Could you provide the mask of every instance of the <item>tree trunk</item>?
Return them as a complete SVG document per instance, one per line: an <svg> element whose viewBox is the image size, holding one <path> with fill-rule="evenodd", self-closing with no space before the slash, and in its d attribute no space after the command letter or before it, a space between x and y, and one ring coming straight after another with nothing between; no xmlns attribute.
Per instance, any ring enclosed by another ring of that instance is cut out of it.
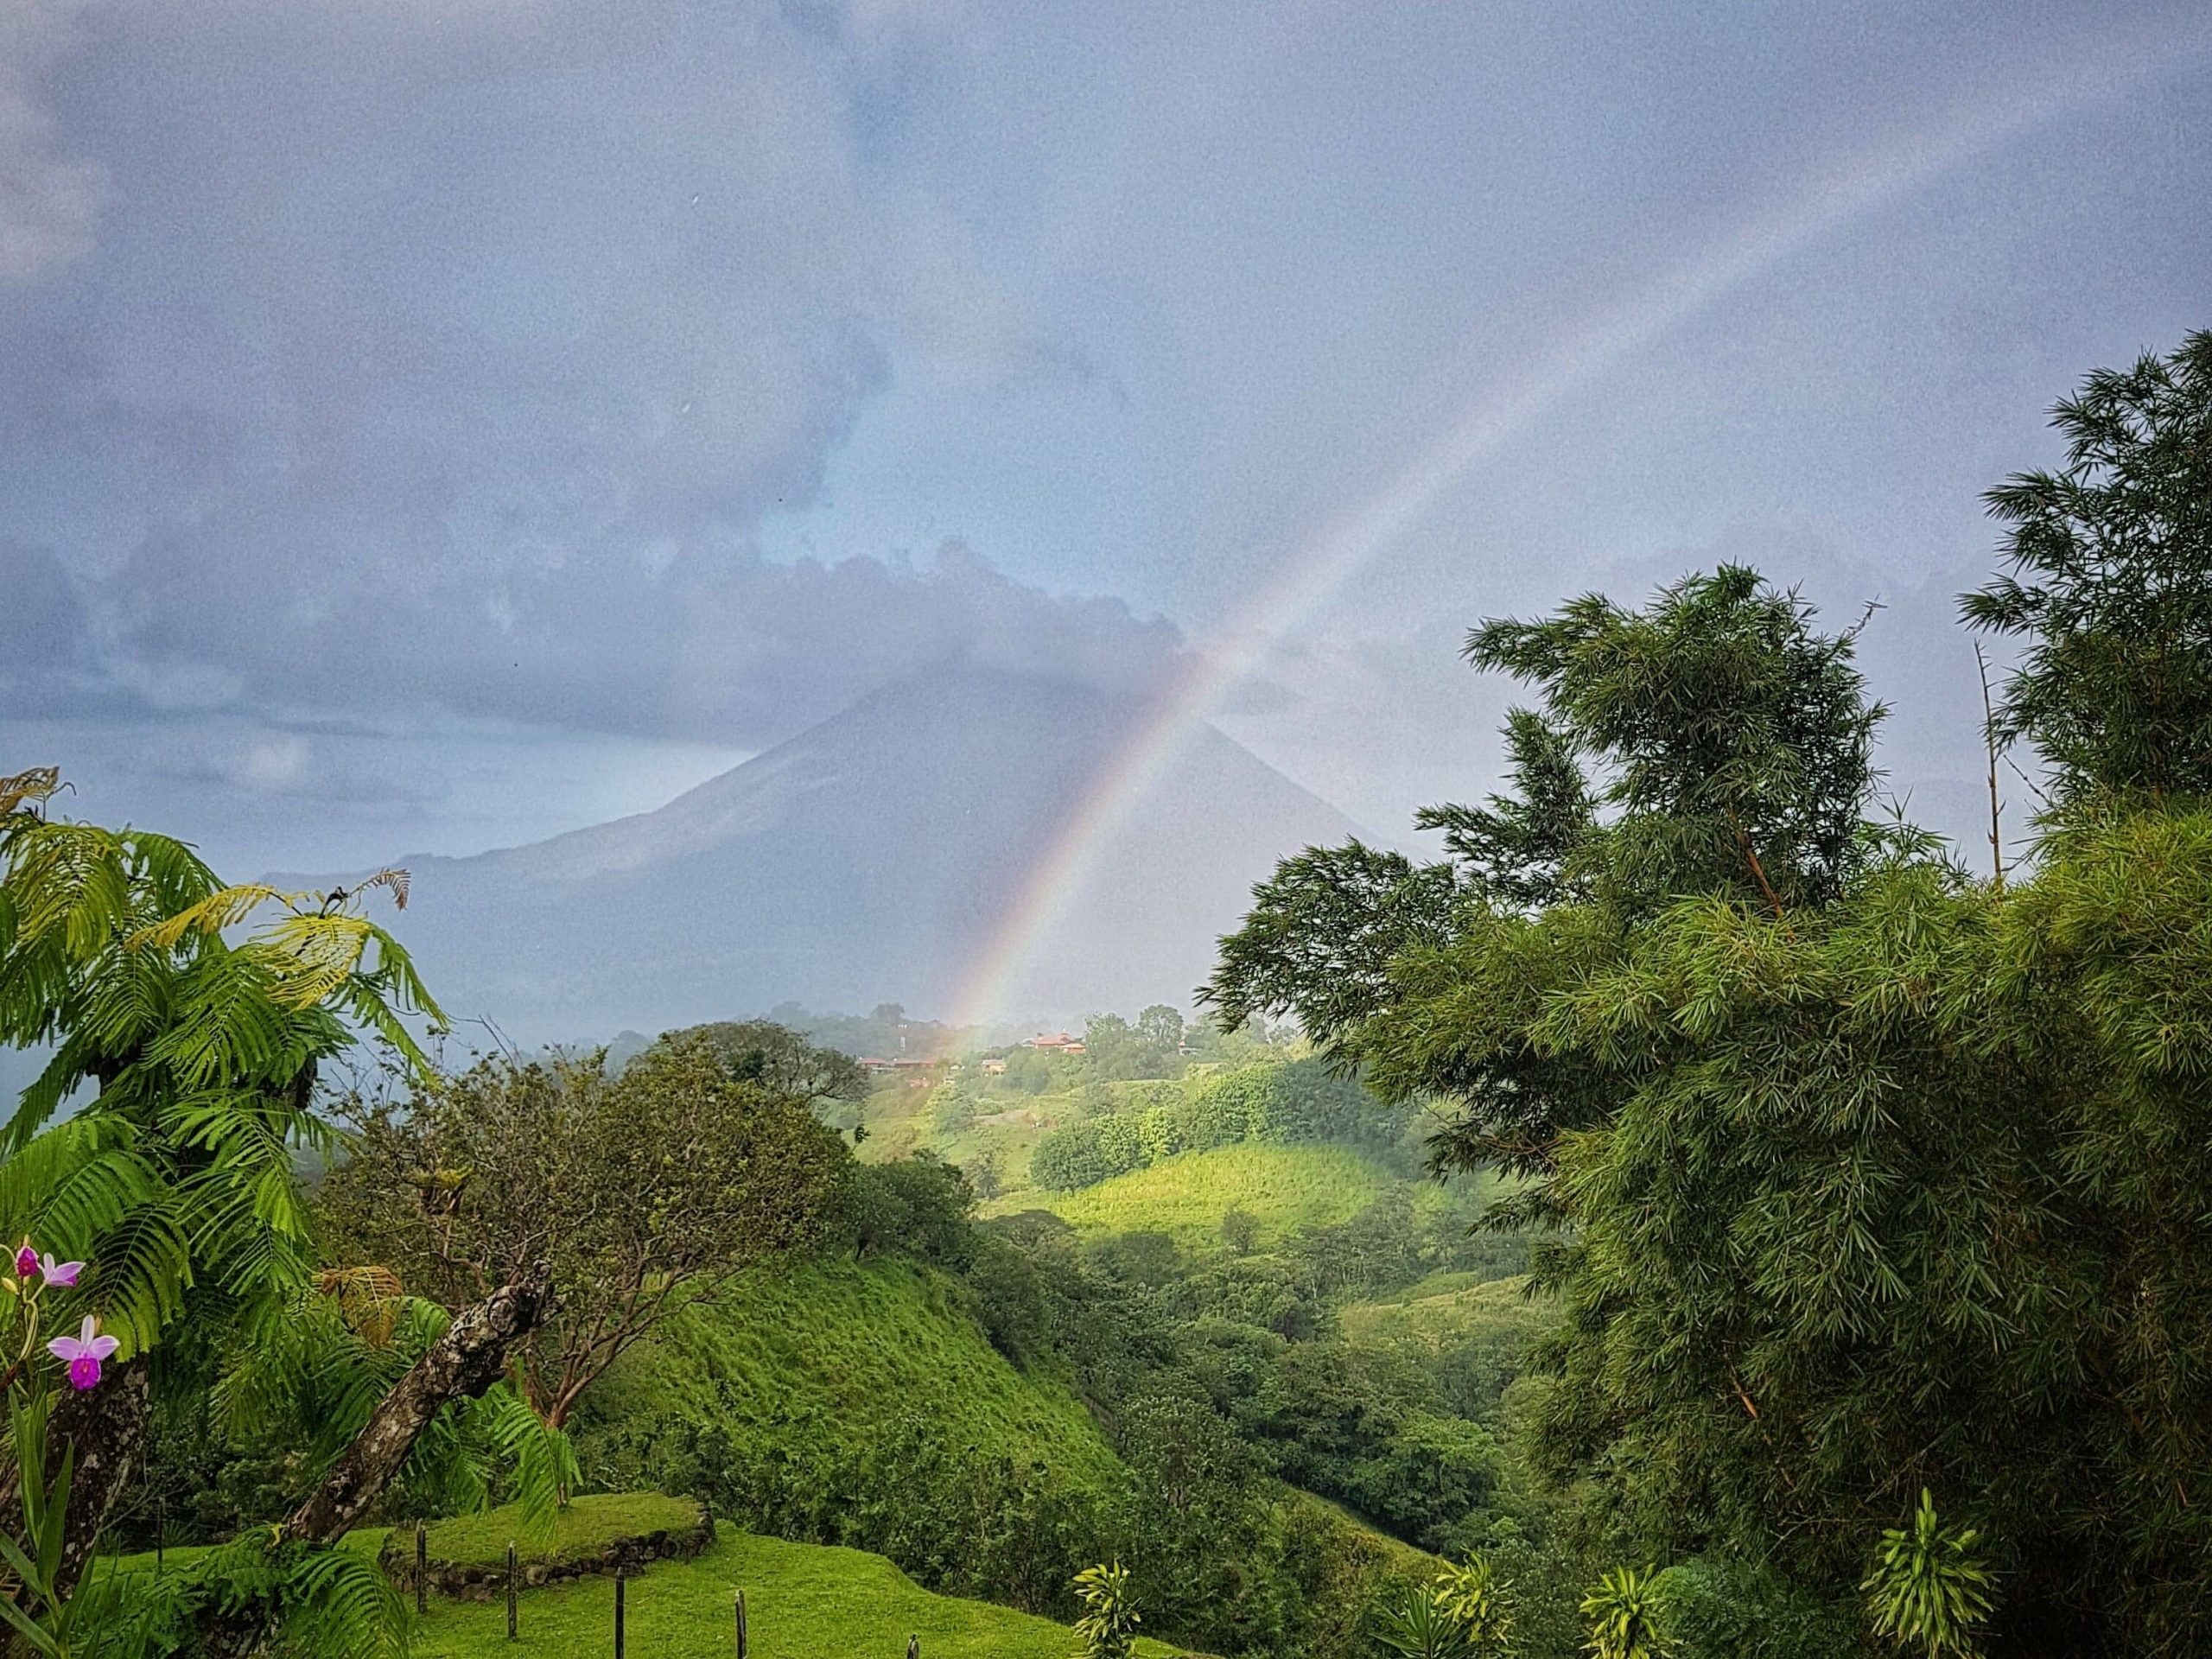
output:
<svg viewBox="0 0 2212 1659"><path fill-rule="evenodd" d="M57 1587L65 1594L76 1584L113 1503L135 1473L147 1430L149 1410L149 1367L143 1360L111 1368L102 1385L92 1390L67 1392L54 1402L48 1423L48 1478L50 1482L59 1471L63 1449L73 1446L75 1456L62 1559L57 1573ZM19 1541L25 1535L19 1474L11 1460L0 1481L0 1531Z"/></svg>
<svg viewBox="0 0 2212 1659"><path fill-rule="evenodd" d="M455 1316L442 1336L381 1401L366 1425L326 1475L319 1489L295 1510L283 1526L285 1537L313 1542L334 1542L359 1521L408 1458L418 1437L442 1408L454 1399L480 1396L501 1376L509 1347L526 1336L558 1309L549 1264L539 1262L480 1304Z"/></svg>

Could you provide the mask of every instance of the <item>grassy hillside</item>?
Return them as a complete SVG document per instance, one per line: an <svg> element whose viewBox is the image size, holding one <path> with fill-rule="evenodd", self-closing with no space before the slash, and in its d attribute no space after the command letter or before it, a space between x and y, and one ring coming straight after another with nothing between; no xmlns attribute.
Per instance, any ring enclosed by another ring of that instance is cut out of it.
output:
<svg viewBox="0 0 2212 1659"><path fill-rule="evenodd" d="M1181 1243L1201 1249L1219 1246L1222 1218L1230 1209L1242 1209L1259 1222L1258 1243L1264 1249L1303 1227L1340 1223L1349 1219L1393 1185L1393 1178L1370 1159L1346 1148L1322 1146L1275 1146L1248 1142L1201 1153L1191 1153L1071 1192L1026 1192L998 1201L995 1211L1049 1209L1081 1230L1102 1233L1146 1230L1166 1232Z"/></svg>
<svg viewBox="0 0 2212 1659"><path fill-rule="evenodd" d="M721 1659L734 1649L734 1592L747 1592L750 1652L759 1659L903 1659L909 1637L918 1637L926 1659L1065 1659L1077 1645L1070 1630L1050 1621L981 1602L930 1594L880 1556L834 1547L797 1544L727 1531L693 1562L659 1562L625 1586L626 1651L660 1659ZM518 1642L506 1642L504 1603L462 1603L434 1595L410 1649L415 1659L504 1659L517 1653L594 1655L611 1651L613 1580L592 1578L524 1592L519 1600ZM380 1529L351 1535L347 1545L372 1558L385 1539ZM1146 1640L1136 1649L1146 1659L1166 1659L1177 1649ZM142 1554L118 1562L118 1570L151 1572L152 1557ZM172 1570L201 1552L174 1550L168 1556Z"/></svg>
<svg viewBox="0 0 2212 1659"><path fill-rule="evenodd" d="M1065 1388L1046 1377L1025 1375L989 1345L950 1281L907 1261L822 1262L755 1276L731 1290L716 1306L693 1309L617 1365L591 1401L595 1421L640 1421L664 1415L715 1421L736 1433L766 1433L795 1417L813 1417L848 1438L860 1439L899 1415L926 1417L948 1445L1027 1463L1039 1459L1077 1481L1113 1471L1117 1462L1088 1411Z"/></svg>
<svg viewBox="0 0 2212 1659"><path fill-rule="evenodd" d="M1365 1343L1407 1341L1440 1353L1475 1343L1506 1339L1517 1345L1547 1328L1556 1316L1550 1303L1528 1299L1525 1277L1487 1279L1476 1273L1438 1273L1389 1296L1347 1306L1339 1313L1345 1338Z"/></svg>

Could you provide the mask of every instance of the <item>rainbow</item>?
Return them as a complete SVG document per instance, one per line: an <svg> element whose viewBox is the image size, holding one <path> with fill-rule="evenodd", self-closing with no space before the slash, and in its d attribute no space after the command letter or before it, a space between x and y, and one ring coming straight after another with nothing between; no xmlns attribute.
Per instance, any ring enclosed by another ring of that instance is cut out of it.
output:
<svg viewBox="0 0 2212 1659"><path fill-rule="evenodd" d="M1009 994L1045 935L1119 830L1198 734L1226 693L1260 666L1273 648L1478 466L1568 398L1642 349L1838 230L1891 205L2069 111L2112 97L2212 45L2212 30L2193 10L2126 30L2101 30L1948 105L1933 118L1840 156L1649 275L1626 300L1567 321L1550 346L1478 391L1447 426L1376 489L1325 519L1289 553L1279 577L1185 658L1163 694L1076 800L960 982L951 1014L955 1025L974 1026L1013 1014Z"/></svg>

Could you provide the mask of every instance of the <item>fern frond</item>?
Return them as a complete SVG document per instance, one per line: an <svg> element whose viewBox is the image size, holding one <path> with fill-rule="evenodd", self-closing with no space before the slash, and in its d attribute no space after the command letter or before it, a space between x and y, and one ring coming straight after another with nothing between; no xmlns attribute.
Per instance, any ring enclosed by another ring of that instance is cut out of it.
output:
<svg viewBox="0 0 2212 1659"><path fill-rule="evenodd" d="M137 930L126 941L135 950L150 945L166 950L174 949L191 933L215 936L245 921L256 909L274 899L296 904L308 899L308 894L289 894L266 884L245 884L224 887L153 925Z"/></svg>
<svg viewBox="0 0 2212 1659"><path fill-rule="evenodd" d="M509 1385L502 1382L487 1391L469 1410L469 1427L484 1437L508 1469L515 1498L522 1509L525 1529L536 1541L550 1540L560 1509L581 1478L574 1445L565 1432L549 1424Z"/></svg>

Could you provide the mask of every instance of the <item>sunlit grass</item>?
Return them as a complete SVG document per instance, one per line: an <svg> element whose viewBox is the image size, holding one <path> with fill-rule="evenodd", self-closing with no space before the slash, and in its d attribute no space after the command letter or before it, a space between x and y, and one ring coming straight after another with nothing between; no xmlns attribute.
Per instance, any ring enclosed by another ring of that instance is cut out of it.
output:
<svg viewBox="0 0 2212 1659"><path fill-rule="evenodd" d="M1324 1146L1280 1146L1245 1143L1203 1153L1185 1154L1073 1192L1026 1192L1001 1201L997 1210L1048 1209L1084 1232L1160 1231L1196 1249L1220 1247L1222 1218L1232 1209L1242 1209L1258 1222L1258 1247L1267 1249L1301 1228L1343 1223L1388 1191L1393 1178L1369 1158L1345 1148Z"/></svg>
<svg viewBox="0 0 2212 1659"><path fill-rule="evenodd" d="M734 1651L734 1592L742 1586L747 1600L749 1651L759 1659L901 1659L916 1636L926 1659L1065 1659L1076 1649L1072 1634L1057 1624L988 1604L929 1594L881 1556L837 1548L794 1544L748 1535L726 1535L694 1561L659 1563L628 1583L625 1591L626 1651L654 1659L720 1659ZM612 1652L613 1585L607 1578L591 1578L527 1592L520 1600L518 1643L505 1642L504 1603L461 1603L434 1597L412 1650L416 1659L504 1659L518 1652L574 1656ZM1157 1659L1175 1650L1148 1642L1139 1650Z"/></svg>

